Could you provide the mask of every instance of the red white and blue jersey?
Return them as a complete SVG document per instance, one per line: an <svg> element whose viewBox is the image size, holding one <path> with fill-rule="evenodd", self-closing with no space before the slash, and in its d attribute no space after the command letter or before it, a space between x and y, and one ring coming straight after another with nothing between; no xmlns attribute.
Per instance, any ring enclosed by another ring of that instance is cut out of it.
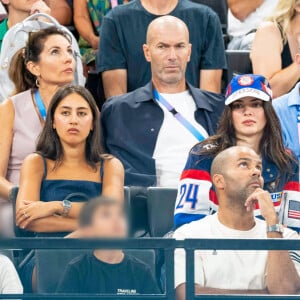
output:
<svg viewBox="0 0 300 300"><path fill-rule="evenodd" d="M174 219L175 229L187 223L201 219L210 214L215 213L218 209L218 200L212 182L210 174L211 164L215 156L199 155L202 145L196 145L190 152L186 165L182 173L179 184L178 193L175 206ZM269 191L281 223L299 232L300 232L300 195L299 172L299 166L297 162L292 162L292 172L280 173L275 163L262 159L263 165L264 190ZM256 217L262 217L258 205L254 212Z"/></svg>

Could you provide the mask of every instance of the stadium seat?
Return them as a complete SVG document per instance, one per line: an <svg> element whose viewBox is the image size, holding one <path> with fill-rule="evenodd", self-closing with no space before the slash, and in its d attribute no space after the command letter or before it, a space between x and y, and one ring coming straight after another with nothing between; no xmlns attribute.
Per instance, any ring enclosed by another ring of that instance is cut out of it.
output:
<svg viewBox="0 0 300 300"><path fill-rule="evenodd" d="M89 71L85 87L90 91L96 101L98 107L101 112L101 110L103 105L106 99L105 98L103 85L102 76L96 71Z"/></svg>
<svg viewBox="0 0 300 300"><path fill-rule="evenodd" d="M252 66L250 58L250 51L244 50L226 50L227 63L228 67L227 72L227 83L229 83L234 76L241 74L247 74L252 73Z"/></svg>
<svg viewBox="0 0 300 300"><path fill-rule="evenodd" d="M15 263L14 258L14 254L13 250L2 250L1 248L0 253L0 254L5 256L9 258L13 263Z"/></svg>
<svg viewBox="0 0 300 300"><path fill-rule="evenodd" d="M218 14L222 27L223 33L226 34L227 34L227 19L228 9L227 0L190 0L190 1L208 6L212 9Z"/></svg>
<svg viewBox="0 0 300 300"><path fill-rule="evenodd" d="M14 232L16 237L32 237L33 235L33 233L25 230L23 230L16 226L16 202L19 189L19 188L20 187L16 186L14 187L13 187L10 195L10 199L9 199L13 206L13 214Z"/></svg>
<svg viewBox="0 0 300 300"><path fill-rule="evenodd" d="M148 190L147 206L148 214L149 226L149 230L150 236L155 237L162 237L170 231L171 231L174 225L174 209L177 193L177 189L165 188L154 187L150 187Z"/></svg>
<svg viewBox="0 0 300 300"><path fill-rule="evenodd" d="M130 234L133 237L137 237L146 236L149 232L148 228L147 207L147 188L143 187L139 187L131 186L128 192L130 196L129 199L130 214L129 218Z"/></svg>
<svg viewBox="0 0 300 300"><path fill-rule="evenodd" d="M52 293L56 291L57 286L66 267L69 262L76 257L81 255L87 253L88 250L37 250L35 254L37 275L37 293ZM127 250L126 253L133 256L147 264L155 276L155 254L154 250Z"/></svg>

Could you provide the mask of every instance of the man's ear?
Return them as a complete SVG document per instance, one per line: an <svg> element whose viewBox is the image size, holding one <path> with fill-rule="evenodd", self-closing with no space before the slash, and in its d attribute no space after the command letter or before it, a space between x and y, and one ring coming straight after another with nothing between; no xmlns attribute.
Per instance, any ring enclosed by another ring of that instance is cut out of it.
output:
<svg viewBox="0 0 300 300"><path fill-rule="evenodd" d="M38 65L31 61L29 61L28 63L27 61L26 67L30 73L31 73L35 76L38 77L42 74L40 74L40 69Z"/></svg>
<svg viewBox="0 0 300 300"><path fill-rule="evenodd" d="M188 45L188 50L189 48L188 52L189 50L188 61L189 63L190 61L192 50L192 45L190 42Z"/></svg>
<svg viewBox="0 0 300 300"><path fill-rule="evenodd" d="M149 49L149 46L147 44L143 44L143 50L145 58L147 62L151 62L151 57Z"/></svg>
<svg viewBox="0 0 300 300"><path fill-rule="evenodd" d="M5 5L9 5L10 4L10 0L1 0L1 2Z"/></svg>
<svg viewBox="0 0 300 300"><path fill-rule="evenodd" d="M215 174L212 179L213 183L216 188L217 189L222 190L226 187L225 186L224 176L220 174Z"/></svg>

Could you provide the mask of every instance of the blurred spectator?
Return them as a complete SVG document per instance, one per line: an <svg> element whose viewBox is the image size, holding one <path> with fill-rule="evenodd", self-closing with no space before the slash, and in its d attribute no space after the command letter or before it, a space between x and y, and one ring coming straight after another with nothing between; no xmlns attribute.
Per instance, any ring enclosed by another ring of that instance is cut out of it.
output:
<svg viewBox="0 0 300 300"><path fill-rule="evenodd" d="M101 114L104 140L107 150L121 160L125 168L126 174L125 179L126 185L149 186L155 185L160 186L176 187L180 173L184 165L188 151L198 141L214 133L219 117L223 110L224 100L223 96L199 90L188 83L185 78L185 70L191 55L191 46L189 39L188 29L184 22L174 16L167 16L156 19L150 23L147 34L147 43L143 46L146 59L151 65L152 75L152 81L145 86L125 95L113 98L105 103Z"/></svg>
<svg viewBox="0 0 300 300"><path fill-rule="evenodd" d="M99 35L103 17L113 8L113 4L118 5L129 2L126 0L117 0L113 1L109 0L74 0L74 22L77 29L80 35L79 44L81 51L82 58L85 68L85 74L86 78L89 69L95 70L95 63L96 55L99 45Z"/></svg>
<svg viewBox="0 0 300 300"><path fill-rule="evenodd" d="M43 13L50 14L52 10L47 6L45 2L41 0L26 1L22 0L0 0L6 7L8 11L8 17L0 23L0 51L1 49L2 43L4 36L8 29L12 27L16 24L22 21L30 15L38 11Z"/></svg>
<svg viewBox="0 0 300 300"><path fill-rule="evenodd" d="M107 98L132 91L145 85L151 78L151 73L150 66L143 56L142 47L146 39L146 31L149 24L156 18L160 16L169 14L183 20L188 26L190 33L190 39L193 49L190 62L187 67L187 81L194 86L209 91L219 93L221 89L221 81L222 71L226 66L224 47L220 22L218 17L210 8L192 2L187 0L167 0L163 1L151 0L134 0L124 6L119 6L107 14L103 20L101 31L101 36L100 51L98 52L97 67L97 71L102 73L105 94Z"/></svg>
<svg viewBox="0 0 300 300"><path fill-rule="evenodd" d="M193 222L182 227L175 232L174 237L180 240L189 238L196 239L278 239L298 239L299 237L297 233L282 226L274 208L270 194L263 190L262 161L255 151L247 147L232 147L218 154L212 163L211 176L219 201L219 212L198 221ZM279 251L264 251L254 250L250 251L198 250L195 254L195 294L298 294L300 289L300 274L299 252ZM178 300L185 300L186 264L185 251L181 249L175 251L175 285ZM258 204L265 221L254 217L253 210Z"/></svg>
<svg viewBox="0 0 300 300"><path fill-rule="evenodd" d="M23 292L23 288L17 272L13 264L10 260L9 258L4 255L0 254L0 294L22 294Z"/></svg>
<svg viewBox="0 0 300 300"><path fill-rule="evenodd" d="M72 21L72 12L70 7L65 0L45 0L47 1L39 0L26 1L22 0L0 0L4 4L8 11L8 17L3 20L0 24L0 49L1 51L2 42L5 34L8 30L10 28L22 21L30 15L39 12L43 13L50 14L55 18L63 25L69 25Z"/></svg>
<svg viewBox="0 0 300 300"><path fill-rule="evenodd" d="M101 194L112 197L122 201L124 196L123 185L123 168L120 162L112 157L104 155L101 150L99 113L95 101L90 93L84 87L66 86L57 91L52 100L49 107L49 113L43 130L37 144L36 153L28 156L24 161L21 172L20 185L17 201L16 219L17 225L21 228L36 232L67 232L74 231L77 227L77 218L84 202Z"/></svg>
<svg viewBox="0 0 300 300"><path fill-rule="evenodd" d="M273 103L274 108L280 120L282 130L283 134L283 139L286 147L292 150L298 158L300 163L300 83L298 83L293 90L289 93L280 97ZM298 53L297 59L300 60L300 56Z"/></svg>
<svg viewBox="0 0 300 300"><path fill-rule="evenodd" d="M9 202L9 197L12 187L18 185L21 166L24 158L35 150L36 141L42 129L47 108L54 93L60 86L73 82L75 64L69 37L54 27L53 27L31 34L27 46L16 53L12 60L10 67L9 74L16 87L16 95L12 97L0 104L0 146L1 150L0 161L0 227L12 236L12 206Z"/></svg>
<svg viewBox="0 0 300 300"><path fill-rule="evenodd" d="M280 213L280 222L300 232L300 221L289 214L289 203L296 203L296 207L300 207L299 166L295 160L285 148L282 138L279 120L272 106L270 88L264 77L250 74L235 77L228 86L226 96L225 109L219 123L217 134L193 147L190 153L180 180L175 208L174 224L176 229L182 225L202 218L217 211L219 203L214 190L210 173L212 160L221 151L232 146L247 146L251 148L262 157L263 167L264 189L270 192L276 211ZM255 209L255 216L261 216L260 209Z"/></svg>
<svg viewBox="0 0 300 300"><path fill-rule="evenodd" d="M69 5L67 0L45 0L45 1L50 8L51 10L51 16L53 16L61 25L65 25L66 26L71 24L73 18L71 6Z"/></svg>
<svg viewBox="0 0 300 300"><path fill-rule="evenodd" d="M253 1L245 0L228 0L228 33L231 40L228 46L228 49L235 50L250 50L252 45L256 30L259 26L270 14L278 3L278 0L251 0Z"/></svg>
<svg viewBox="0 0 300 300"><path fill-rule="evenodd" d="M298 39L300 32L300 0L279 0L278 4L273 13L261 26L257 31L253 44L251 55L252 64L254 73L264 75L270 82L273 93L273 99L289 92L299 80L300 76L300 67L295 60L295 57L298 51Z"/></svg>
<svg viewBox="0 0 300 300"><path fill-rule="evenodd" d="M160 292L154 277L149 267L142 262L120 250L94 250L93 253L85 254L76 258L68 264L57 290L60 293L82 293L105 294L126 295L149 294L158 294ZM112 238L125 239L127 236L127 228L126 219L124 215L124 207L120 202L105 198L100 197L91 201L84 206L79 217L80 229L83 238Z"/></svg>

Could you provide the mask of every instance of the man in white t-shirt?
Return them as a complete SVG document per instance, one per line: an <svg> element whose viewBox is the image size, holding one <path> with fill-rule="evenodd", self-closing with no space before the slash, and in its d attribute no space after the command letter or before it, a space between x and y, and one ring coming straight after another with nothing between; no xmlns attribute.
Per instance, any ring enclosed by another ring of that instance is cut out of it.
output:
<svg viewBox="0 0 300 300"><path fill-rule="evenodd" d="M17 272L13 264L9 259L9 258L1 254L0 255L0 294L22 294L23 292L23 288Z"/></svg>
<svg viewBox="0 0 300 300"><path fill-rule="evenodd" d="M256 30L263 21L271 14L273 9L277 6L278 0L228 0L228 33L231 39L227 49L236 50L250 50L251 48L255 33Z"/></svg>
<svg viewBox="0 0 300 300"><path fill-rule="evenodd" d="M253 150L246 147L237 146L229 148L217 155L212 164L211 175L219 201L219 208L218 213L208 216L201 220L183 226L176 230L174 235L175 239L196 238L208 238L263 239L281 238L298 239L297 233L285 228L280 225L269 193L263 190L262 165L261 159ZM300 268L299 253L284 251L246 251L200 250L195 252L195 294L297 294L300 290L300 280L299 276ZM178 300L185 300L185 250L175 250L175 283ZM265 221L253 217L253 210L258 204Z"/></svg>

